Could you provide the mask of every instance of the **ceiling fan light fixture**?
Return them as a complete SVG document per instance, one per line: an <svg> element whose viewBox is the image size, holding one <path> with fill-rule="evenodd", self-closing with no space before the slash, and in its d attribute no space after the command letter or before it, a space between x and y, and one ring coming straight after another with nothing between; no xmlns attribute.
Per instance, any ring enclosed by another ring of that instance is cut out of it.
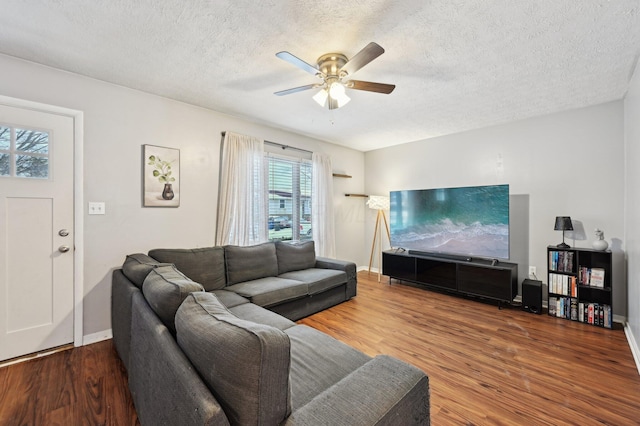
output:
<svg viewBox="0 0 640 426"><path fill-rule="evenodd" d="M333 97L337 102L339 108L347 104L351 99L347 95L343 93L343 94L337 97Z"/></svg>
<svg viewBox="0 0 640 426"><path fill-rule="evenodd" d="M329 85L328 89L328 93L331 98L337 102L337 107L339 108L347 104L351 100L346 94L345 86L342 82L338 81L334 81Z"/></svg>
<svg viewBox="0 0 640 426"><path fill-rule="evenodd" d="M337 100L341 97L345 95L345 88L343 84L338 81L334 81L336 82L331 83L328 90L329 90L329 94L332 98Z"/></svg>
<svg viewBox="0 0 640 426"><path fill-rule="evenodd" d="M326 105L327 99L329 95L327 90L324 88L312 97L322 108Z"/></svg>

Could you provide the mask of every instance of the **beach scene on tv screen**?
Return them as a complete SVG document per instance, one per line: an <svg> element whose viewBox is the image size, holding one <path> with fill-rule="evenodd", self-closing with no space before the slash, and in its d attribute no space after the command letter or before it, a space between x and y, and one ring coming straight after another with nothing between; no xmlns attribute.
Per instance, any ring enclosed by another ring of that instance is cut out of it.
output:
<svg viewBox="0 0 640 426"><path fill-rule="evenodd" d="M491 185L484 186L397 191L391 191L390 196L391 205L390 212L391 242L392 247L425 252L505 259L509 259L509 185Z"/></svg>

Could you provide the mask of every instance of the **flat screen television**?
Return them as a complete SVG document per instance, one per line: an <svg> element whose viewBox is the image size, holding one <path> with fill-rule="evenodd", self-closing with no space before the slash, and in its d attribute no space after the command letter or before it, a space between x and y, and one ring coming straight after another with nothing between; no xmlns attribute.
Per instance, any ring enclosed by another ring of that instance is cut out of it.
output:
<svg viewBox="0 0 640 426"><path fill-rule="evenodd" d="M390 192L390 220L391 246L425 254L449 255L495 259L509 259L509 184L481 186L395 191Z"/></svg>

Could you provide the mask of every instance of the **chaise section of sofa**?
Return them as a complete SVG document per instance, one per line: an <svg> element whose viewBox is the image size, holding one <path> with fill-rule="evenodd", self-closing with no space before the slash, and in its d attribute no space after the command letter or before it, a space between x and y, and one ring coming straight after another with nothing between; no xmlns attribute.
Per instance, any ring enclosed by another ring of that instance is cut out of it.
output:
<svg viewBox="0 0 640 426"><path fill-rule="evenodd" d="M406 425L429 424L429 388L428 377L415 367L387 356L370 357L335 339L310 327L293 323L276 326L254 322L235 315L211 293L193 293L187 297L176 315L177 341L228 415L231 424L272 424L305 425L328 424L371 425Z"/></svg>

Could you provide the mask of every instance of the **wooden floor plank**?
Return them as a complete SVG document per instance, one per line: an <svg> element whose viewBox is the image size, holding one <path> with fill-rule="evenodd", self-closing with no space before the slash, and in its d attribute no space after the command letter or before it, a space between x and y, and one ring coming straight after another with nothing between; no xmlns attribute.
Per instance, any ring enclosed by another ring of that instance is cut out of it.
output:
<svg viewBox="0 0 640 426"><path fill-rule="evenodd" d="M379 284L377 275L360 272L358 276L358 296L352 300L299 321L333 336L370 355L389 354L417 366L429 375L431 390L431 417L433 425L544 425L577 424L640 425L640 378L623 330L619 325L612 331L542 315L534 315L515 308L499 308L495 305L405 285L384 278ZM135 425L139 424L128 389L126 373L111 340L0 368L0 425Z"/></svg>

